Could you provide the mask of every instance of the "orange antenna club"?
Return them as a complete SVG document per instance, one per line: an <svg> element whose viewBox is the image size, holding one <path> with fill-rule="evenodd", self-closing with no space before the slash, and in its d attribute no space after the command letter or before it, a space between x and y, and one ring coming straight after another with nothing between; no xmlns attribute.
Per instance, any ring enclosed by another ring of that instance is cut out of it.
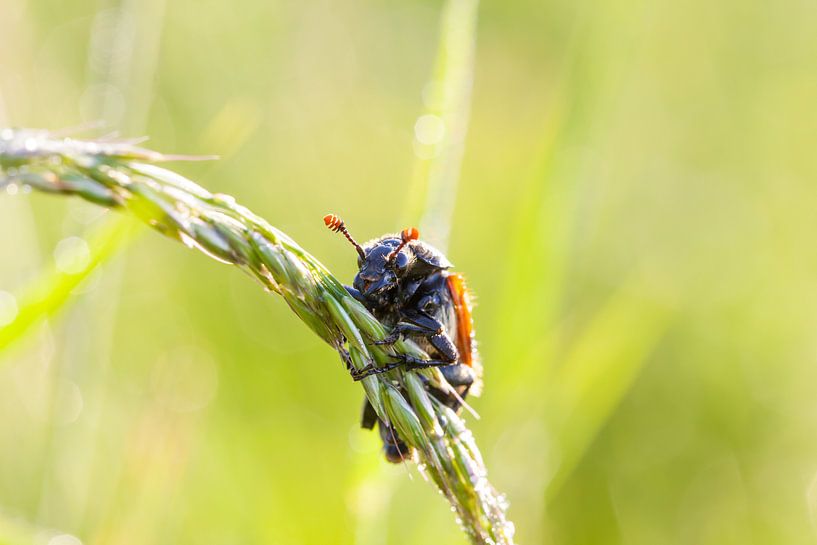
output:
<svg viewBox="0 0 817 545"><path fill-rule="evenodd" d="M333 231L342 233L346 238L355 248L361 259L365 259L365 253L363 249L350 234L341 218L333 214L326 214L323 219L326 226Z"/></svg>
<svg viewBox="0 0 817 545"><path fill-rule="evenodd" d="M414 240L419 239L419 233L418 228L412 227L404 229L401 233L401 242L398 246L389 256L389 261L393 260L399 253L405 245Z"/></svg>

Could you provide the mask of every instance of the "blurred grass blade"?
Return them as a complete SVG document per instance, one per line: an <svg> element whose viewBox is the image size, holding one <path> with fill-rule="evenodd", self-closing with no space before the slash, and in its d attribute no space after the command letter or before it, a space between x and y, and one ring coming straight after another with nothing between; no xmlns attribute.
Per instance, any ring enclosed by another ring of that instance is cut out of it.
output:
<svg viewBox="0 0 817 545"><path fill-rule="evenodd" d="M113 217L89 236L88 245L90 250L89 257L81 269L75 272L64 272L55 267L32 282L18 298L18 312L11 322L0 328L0 354L14 342L22 338L31 328L42 320L55 315L67 302L76 288L82 284L100 264L111 258L135 233L137 226L127 217Z"/></svg>
<svg viewBox="0 0 817 545"><path fill-rule="evenodd" d="M639 375L650 354L666 332L673 314L669 309L652 300L634 295L635 291L625 287L611 298L568 350L559 369L554 374L549 384L545 413L559 451L560 463L547 489L546 495L550 502L554 499L604 424L612 415Z"/></svg>
<svg viewBox="0 0 817 545"><path fill-rule="evenodd" d="M439 248L445 249L447 245L470 115L471 92L474 74L478 5L478 0L448 0L442 10L439 44L432 78L424 92L426 111L416 122L414 128L414 142L417 159L407 207L407 223L415 224L419 222L424 238Z"/></svg>
<svg viewBox="0 0 817 545"><path fill-rule="evenodd" d="M542 357L552 346L532 347L527 340L539 337L543 326L549 331L555 328L565 291L564 284L572 254L571 239L576 230L575 210L580 188L576 177L565 164L571 147L581 140L589 125L588 112L596 87L587 78L585 66L590 32L583 24L576 23L571 29L560 76L555 79L555 87L539 140L539 155L531 173L523 178L518 189L518 207L512 214L513 227L508 238L506 275L500 315L505 316L497 336L503 340L499 355L520 363L502 374L501 389L512 389L524 378L547 372L552 361ZM528 308L528 313L517 313L517 308Z"/></svg>

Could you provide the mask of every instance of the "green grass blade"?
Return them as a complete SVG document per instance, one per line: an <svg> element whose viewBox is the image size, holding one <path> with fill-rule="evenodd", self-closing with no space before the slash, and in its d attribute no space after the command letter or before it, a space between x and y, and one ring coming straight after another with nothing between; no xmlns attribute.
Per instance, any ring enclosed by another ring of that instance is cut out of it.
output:
<svg viewBox="0 0 817 545"><path fill-rule="evenodd" d="M478 4L478 0L448 0L443 8L440 25L440 38L432 79L424 93L427 109L415 124L415 150L417 157L406 212L406 223L419 223L425 238L442 249L446 248L448 239L470 115L471 92L474 74Z"/></svg>
<svg viewBox="0 0 817 545"><path fill-rule="evenodd" d="M550 502L554 499L597 435L634 383L655 348L669 327L673 314L671 310L653 300L634 294L632 286L624 288L612 297L583 331L579 339L572 343L558 370L550 378L544 411L559 451L559 464L545 494Z"/></svg>

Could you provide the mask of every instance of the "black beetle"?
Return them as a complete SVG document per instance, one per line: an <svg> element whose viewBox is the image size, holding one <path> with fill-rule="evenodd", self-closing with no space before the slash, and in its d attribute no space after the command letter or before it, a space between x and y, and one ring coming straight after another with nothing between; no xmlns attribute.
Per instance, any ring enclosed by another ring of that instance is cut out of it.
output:
<svg viewBox="0 0 817 545"><path fill-rule="evenodd" d="M431 357L430 361L404 357L390 365L381 367L370 366L360 371L353 371L352 376L356 380L403 365L417 368L438 366L446 379L456 389L460 399L430 386L429 392L452 409L459 411L462 399L469 393L478 394L481 389L481 368L476 347L471 310L472 306L470 294L461 275L448 270L453 266L440 251L419 239L419 232L414 228L405 229L400 234L388 234L360 245L352 238L340 217L330 214L324 217L325 226L336 232L342 233L357 250L359 271L348 291L382 322L391 328L391 334L377 344L393 344L403 335L414 341ZM400 462L410 451L393 428L380 421L380 434L383 440L386 458L392 462ZM378 419L368 401L364 406L362 426L370 430Z"/></svg>

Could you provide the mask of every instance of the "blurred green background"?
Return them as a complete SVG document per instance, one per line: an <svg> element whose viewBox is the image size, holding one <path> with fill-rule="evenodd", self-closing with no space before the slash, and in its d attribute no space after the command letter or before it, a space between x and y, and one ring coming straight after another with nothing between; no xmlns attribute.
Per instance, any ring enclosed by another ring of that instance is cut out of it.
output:
<svg viewBox="0 0 817 545"><path fill-rule="evenodd" d="M817 189L817 5L811 2L518 0L481 4L470 127L451 218L449 257L467 276L479 302L474 315L487 378L484 395L472 403L483 419L470 419L496 487L507 494L521 544L806 544L817 540L817 255L814 251ZM416 544L465 542L443 500L412 468L382 461L376 434L357 429L361 396L334 353L302 325L280 299L263 294L246 276L141 230L74 292L65 308L0 351L0 543L11 545L288 544ZM211 189L231 194L284 230L347 281L355 273L355 254L320 222L325 212L340 213L359 240L399 229L420 218L410 206L418 162L414 128L435 63L441 3L429 1L375 1L1 0L0 5L0 125L59 128L102 119L125 135L151 135L150 146L161 151L221 155L221 161L178 165L177 169ZM69 276L97 247L88 242L112 220L88 203L39 195L1 195L0 206L0 325L13 323L28 285L55 267Z"/></svg>

